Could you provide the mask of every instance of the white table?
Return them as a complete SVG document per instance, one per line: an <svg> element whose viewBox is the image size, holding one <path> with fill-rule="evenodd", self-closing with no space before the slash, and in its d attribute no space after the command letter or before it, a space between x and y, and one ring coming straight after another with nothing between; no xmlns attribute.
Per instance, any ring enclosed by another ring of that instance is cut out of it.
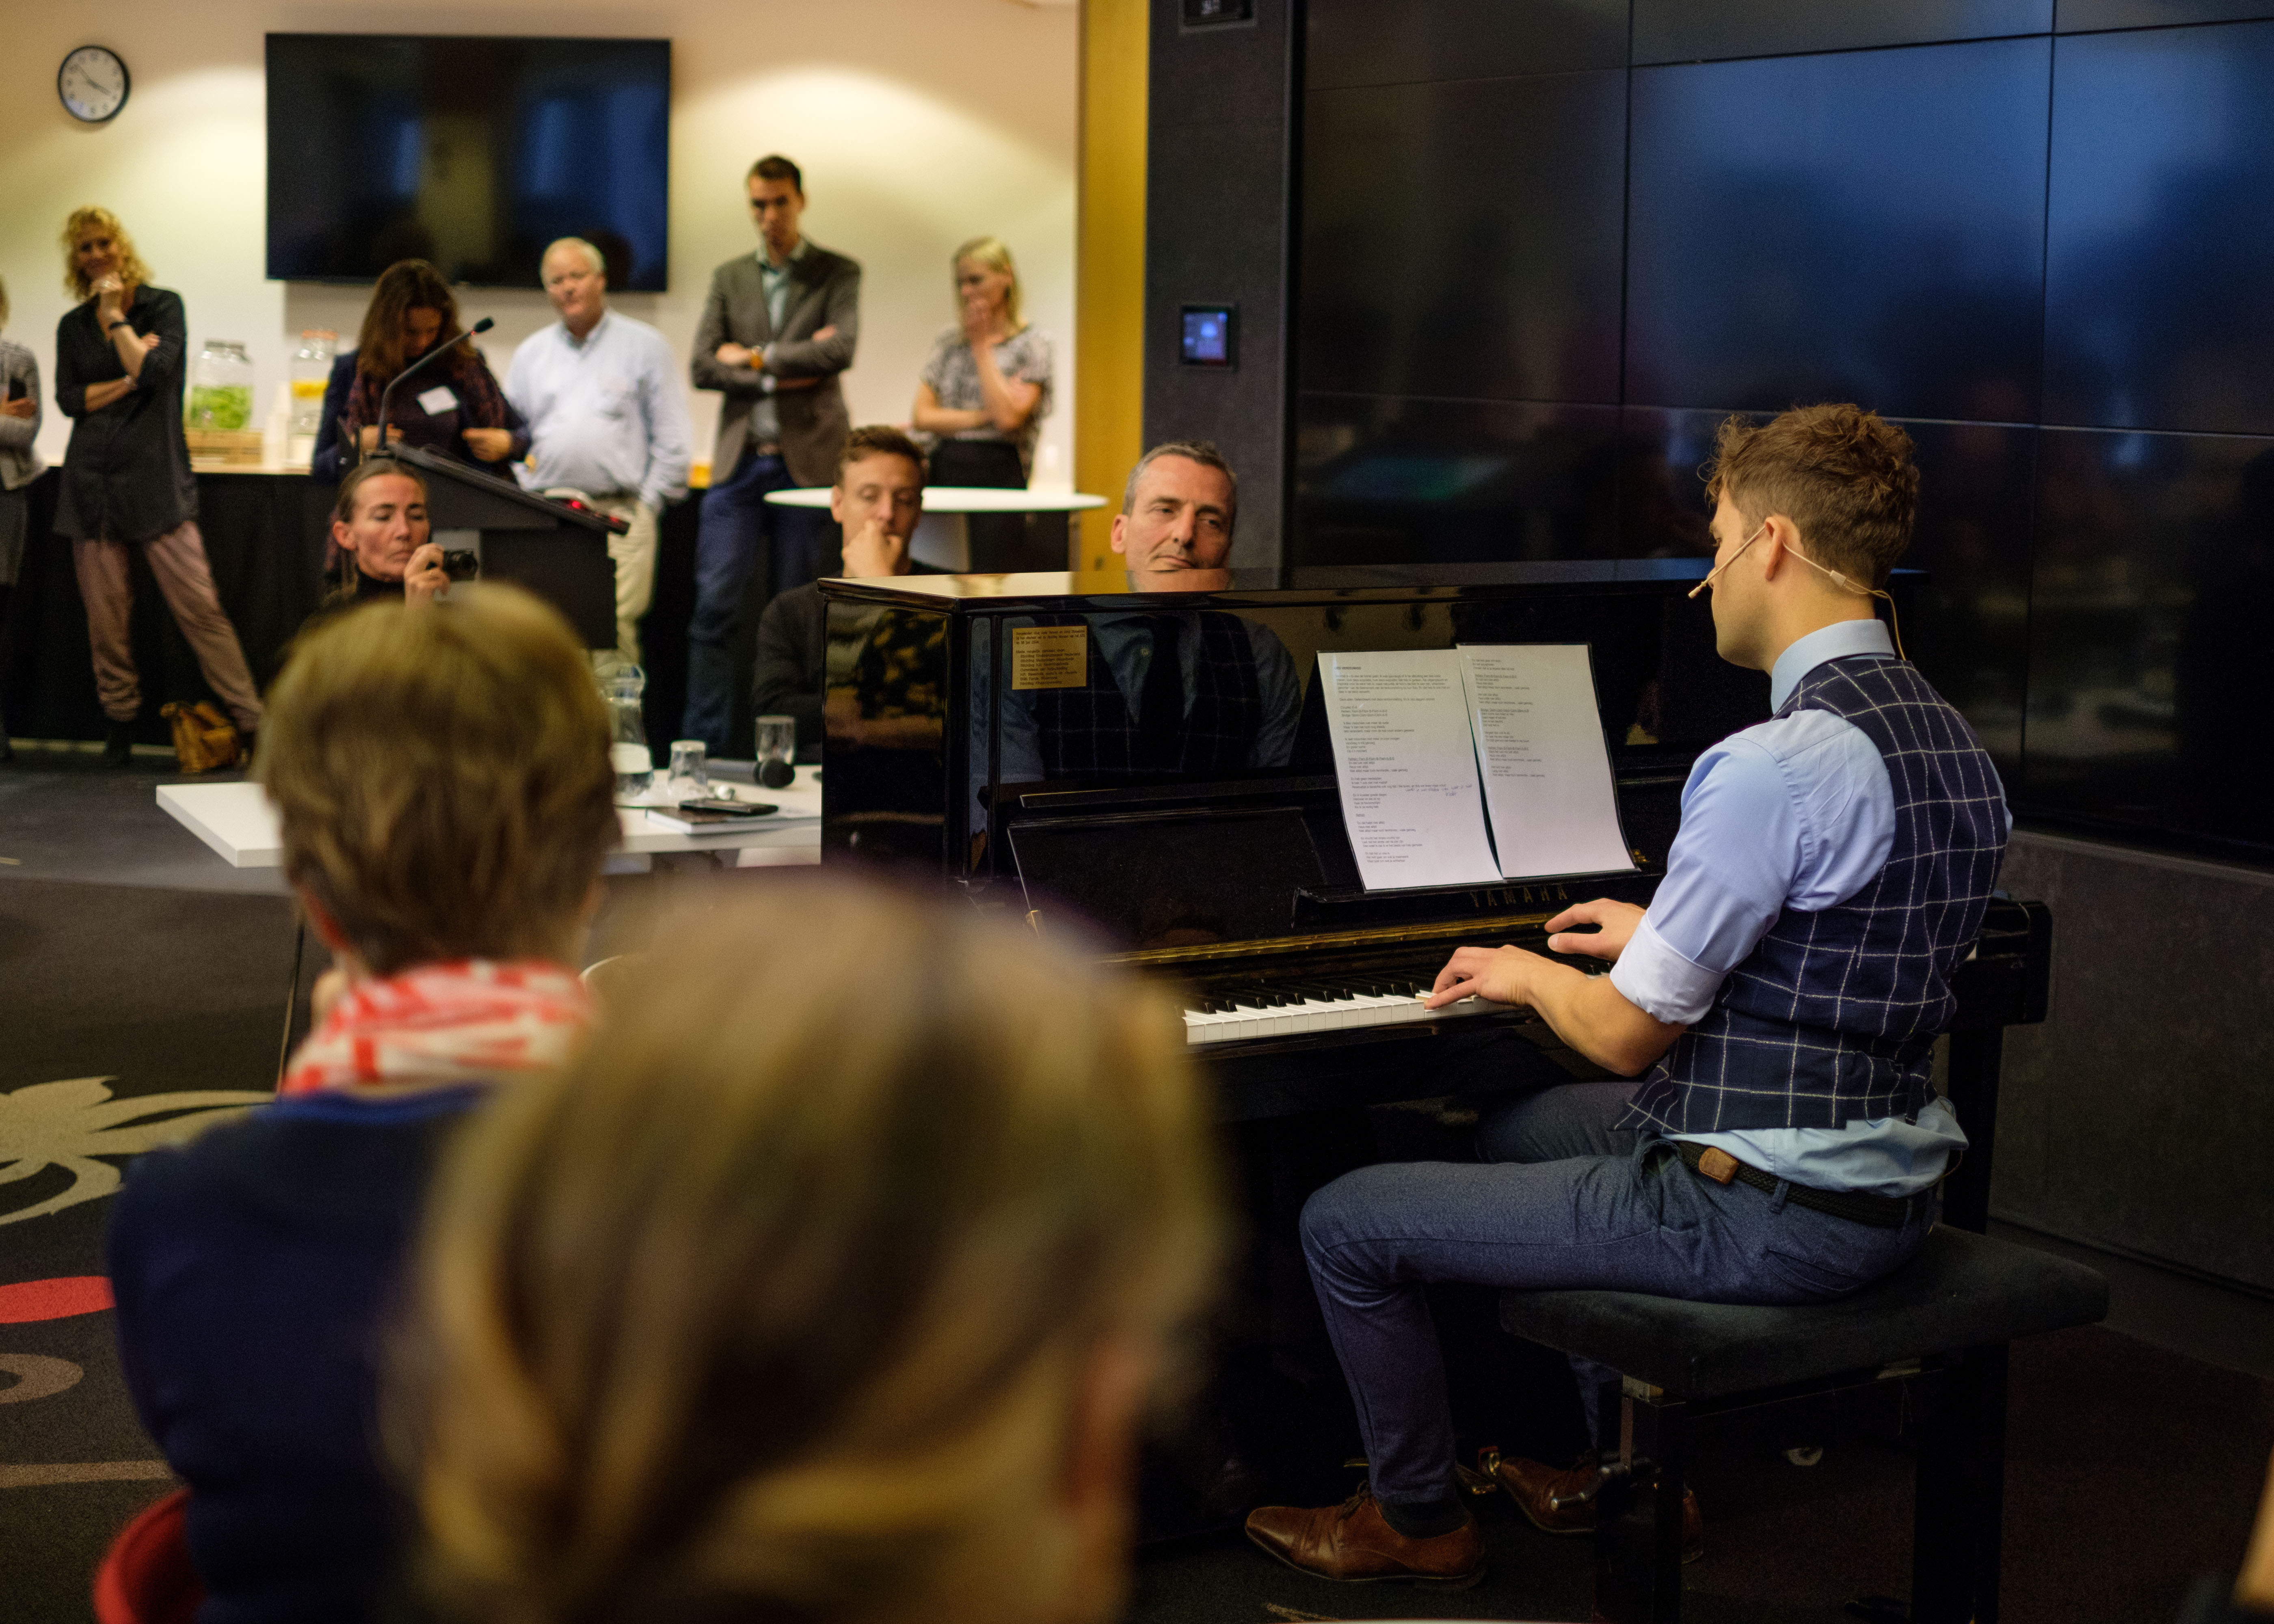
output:
<svg viewBox="0 0 2274 1624"><path fill-rule="evenodd" d="M920 562L955 572L968 571L971 566L968 537L962 517L973 514L1072 513L1104 507L1108 499L1099 495L1067 491L928 485L923 493L924 515L911 539L910 554ZM827 508L831 487L800 487L769 492L765 499L770 504L802 508ZM1050 566L1056 569L1068 567L1062 560Z"/></svg>
<svg viewBox="0 0 2274 1624"><path fill-rule="evenodd" d="M738 783L733 786L741 798L775 804L780 810L772 816L694 834L664 827L637 808L618 807L623 844L610 863L611 872L644 870L656 854L734 852L736 867L816 864L820 855L821 788L815 768L799 768L795 783L779 791ZM233 867L244 868L280 867L282 860L276 816L260 784L242 782L162 785L155 791L159 806ZM714 793L727 781L714 778Z"/></svg>

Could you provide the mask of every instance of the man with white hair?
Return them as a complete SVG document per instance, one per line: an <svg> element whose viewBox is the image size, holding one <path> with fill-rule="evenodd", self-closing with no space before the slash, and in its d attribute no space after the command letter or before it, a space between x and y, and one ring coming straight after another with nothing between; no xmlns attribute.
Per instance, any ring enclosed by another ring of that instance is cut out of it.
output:
<svg viewBox="0 0 2274 1624"><path fill-rule="evenodd" d="M651 601L659 514L666 501L684 495L691 455L691 429L676 362L664 336L653 327L607 309L606 264L600 250L580 237L552 243L541 260L541 280L560 320L524 341L516 350L505 384L506 395L528 421L531 433L531 468L521 471L523 484L547 492L573 492L630 523L630 530L608 540L615 567L618 655L629 664L641 661L637 625Z"/></svg>

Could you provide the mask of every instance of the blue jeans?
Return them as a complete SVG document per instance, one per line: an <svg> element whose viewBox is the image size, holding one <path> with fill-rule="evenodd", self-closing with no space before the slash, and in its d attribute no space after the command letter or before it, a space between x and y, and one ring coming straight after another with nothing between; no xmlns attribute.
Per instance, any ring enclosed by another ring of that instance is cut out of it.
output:
<svg viewBox="0 0 2274 1624"><path fill-rule="evenodd" d="M820 571L819 543L827 527L827 514L766 505L765 494L795 485L781 457L744 455L726 479L704 492L699 515L696 562L697 605L689 628L689 686L679 737L703 739L714 756L728 749L737 663L736 640L744 625L743 605L754 579L769 594L814 579Z"/></svg>
<svg viewBox="0 0 2274 1624"><path fill-rule="evenodd" d="M1836 1296L1865 1284L1909 1259L1924 1243L1931 1214L1916 1215L1901 1229L1879 1229L1802 1207L1739 1183L1724 1187L1690 1171L1658 1136L1612 1128L1636 1085L1616 1082L1556 1086L1488 1111L1478 1132L1479 1163L1388 1163L1357 1169L1314 1193L1301 1214L1301 1237L1314 1289L1355 1402L1376 1497L1388 1503L1427 1502L1453 1491L1455 1445L1441 1355L1423 1285L1438 1281L1510 1289L1589 1288L1629 1290L1698 1301L1794 1305ZM1580 1370L1591 1426L1594 1395L1589 1375Z"/></svg>

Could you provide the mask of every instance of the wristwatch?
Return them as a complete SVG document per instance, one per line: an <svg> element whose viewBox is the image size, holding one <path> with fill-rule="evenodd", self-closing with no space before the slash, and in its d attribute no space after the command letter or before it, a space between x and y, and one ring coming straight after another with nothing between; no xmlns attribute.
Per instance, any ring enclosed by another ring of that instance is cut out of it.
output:
<svg viewBox="0 0 2274 1624"><path fill-rule="evenodd" d="M103 331L107 334L112 332L122 327L129 327L132 324L129 320L122 318L106 325Z"/></svg>

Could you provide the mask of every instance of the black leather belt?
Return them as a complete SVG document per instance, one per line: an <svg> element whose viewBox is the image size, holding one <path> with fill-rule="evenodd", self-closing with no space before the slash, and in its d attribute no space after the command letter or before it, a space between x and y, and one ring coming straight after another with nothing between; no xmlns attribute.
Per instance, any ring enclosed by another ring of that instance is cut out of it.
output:
<svg viewBox="0 0 2274 1624"><path fill-rule="evenodd" d="M1788 1183L1786 1198L1796 1205L1871 1227L1896 1229L1926 1209L1934 1193L1931 1187L1908 1198L1894 1198L1860 1192L1834 1192ZM1728 1156L1726 1152L1690 1140L1671 1140L1672 1145L1684 1164L1693 1171L1724 1185L1735 1182L1773 1194L1781 1181L1773 1175ZM1700 1166L1709 1156L1718 1160L1713 1168Z"/></svg>

